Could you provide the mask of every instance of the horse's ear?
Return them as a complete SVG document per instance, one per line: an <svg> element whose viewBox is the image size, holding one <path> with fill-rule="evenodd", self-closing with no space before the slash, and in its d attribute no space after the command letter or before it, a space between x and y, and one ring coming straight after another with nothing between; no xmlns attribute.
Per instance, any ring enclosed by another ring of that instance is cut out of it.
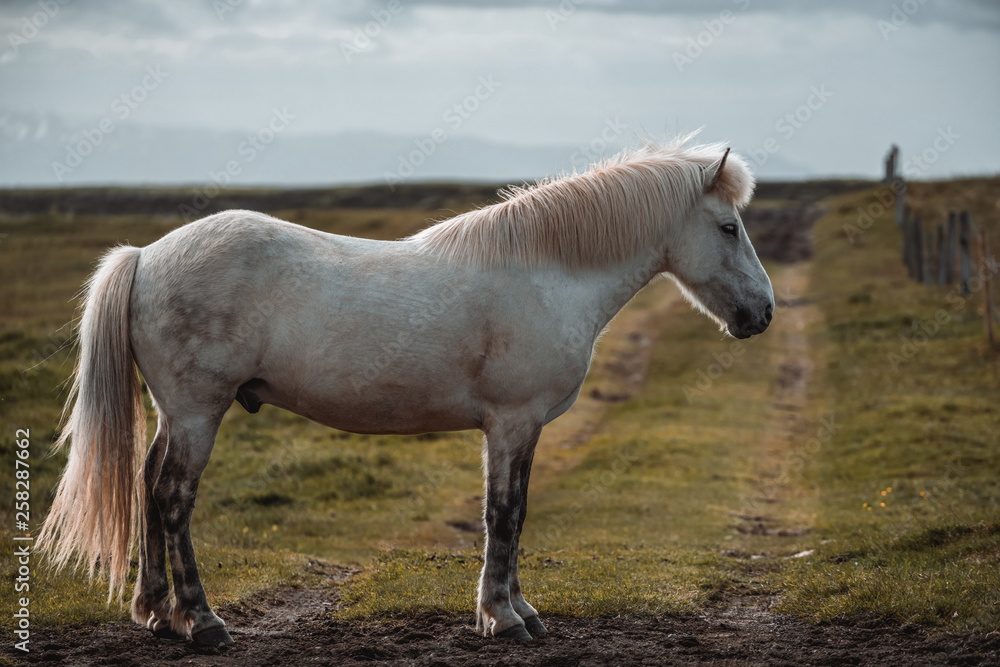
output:
<svg viewBox="0 0 1000 667"><path fill-rule="evenodd" d="M711 192L719 183L730 151L730 147L727 147L722 157L708 168L708 172L711 176L705 190L706 193Z"/></svg>

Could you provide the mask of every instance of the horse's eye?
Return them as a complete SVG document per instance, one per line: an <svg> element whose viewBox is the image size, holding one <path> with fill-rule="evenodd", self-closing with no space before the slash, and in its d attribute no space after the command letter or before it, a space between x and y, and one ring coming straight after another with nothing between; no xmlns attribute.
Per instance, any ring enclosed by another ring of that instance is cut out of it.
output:
<svg viewBox="0 0 1000 667"><path fill-rule="evenodd" d="M737 236L737 226L731 223L727 224L721 226L722 232L728 235Z"/></svg>

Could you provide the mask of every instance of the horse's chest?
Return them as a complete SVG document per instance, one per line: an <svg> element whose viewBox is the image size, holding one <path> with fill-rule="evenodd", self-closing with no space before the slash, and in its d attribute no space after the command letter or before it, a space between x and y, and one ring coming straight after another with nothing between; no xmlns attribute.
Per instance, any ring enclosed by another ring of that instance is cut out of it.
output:
<svg viewBox="0 0 1000 667"><path fill-rule="evenodd" d="M571 396L575 397L588 372L593 343L577 348L553 337L529 339L515 339L507 343L495 343L479 354L467 356L460 362L466 369L469 378L478 394L491 402L500 403L541 400L547 410Z"/></svg>

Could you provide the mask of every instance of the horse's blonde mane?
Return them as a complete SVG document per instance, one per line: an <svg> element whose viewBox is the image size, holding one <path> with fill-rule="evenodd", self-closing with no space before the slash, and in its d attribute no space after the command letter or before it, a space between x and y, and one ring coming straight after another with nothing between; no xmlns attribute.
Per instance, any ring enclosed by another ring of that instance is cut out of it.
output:
<svg viewBox="0 0 1000 667"><path fill-rule="evenodd" d="M702 197L711 176L706 169L724 155L724 144L687 146L693 135L686 135L664 146L648 144L638 149L627 150L583 172L503 191L504 201L445 220L409 238L430 252L442 253L484 266L503 266L512 263L531 265L551 262L574 268L595 267L625 261L657 242L667 224L684 217ZM731 205L741 207L750 202L755 181L745 161L731 153L712 192Z"/></svg>

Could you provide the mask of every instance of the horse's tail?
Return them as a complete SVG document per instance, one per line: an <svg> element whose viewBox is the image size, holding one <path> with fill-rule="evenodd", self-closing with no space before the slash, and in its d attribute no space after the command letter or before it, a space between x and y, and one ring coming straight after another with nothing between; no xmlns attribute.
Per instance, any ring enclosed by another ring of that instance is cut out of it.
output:
<svg viewBox="0 0 1000 667"><path fill-rule="evenodd" d="M84 288L85 303L79 327L79 358L70 395L63 413L63 429L55 446L60 447L71 441L67 466L58 485L53 505L36 540L36 548L47 553L58 570L76 555L76 564L86 563L92 578L96 571L109 576L109 600L124 593L145 485L134 483L145 446L145 411L130 342L129 315L132 287L141 249L123 245L108 252Z"/></svg>

